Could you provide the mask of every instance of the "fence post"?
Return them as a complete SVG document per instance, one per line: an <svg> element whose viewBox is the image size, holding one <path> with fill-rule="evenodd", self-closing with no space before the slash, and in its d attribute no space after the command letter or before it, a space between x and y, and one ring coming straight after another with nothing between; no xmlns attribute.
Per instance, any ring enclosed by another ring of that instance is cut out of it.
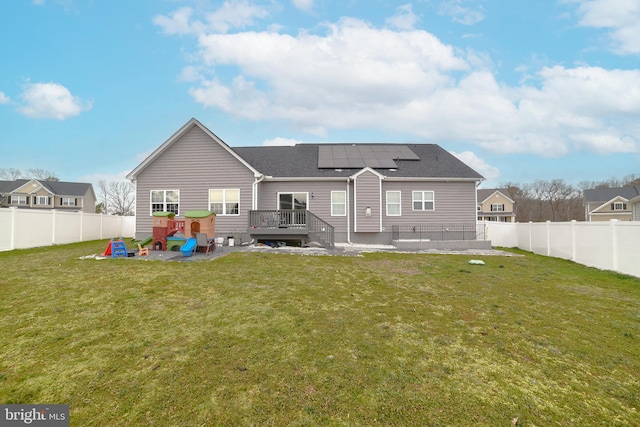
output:
<svg viewBox="0 0 640 427"><path fill-rule="evenodd" d="M611 242L612 248L611 252L612 256L612 271L618 271L617 252L618 252L617 248L616 225L618 221L617 219L610 219L611 229Z"/></svg>
<svg viewBox="0 0 640 427"><path fill-rule="evenodd" d="M572 219L571 224L572 244L572 261L576 262L576 225L577 221Z"/></svg>
<svg viewBox="0 0 640 427"><path fill-rule="evenodd" d="M51 243L53 246L56 242L55 238L56 232L56 210L54 209L53 208L51 218L52 216L52 226Z"/></svg>
<svg viewBox="0 0 640 427"><path fill-rule="evenodd" d="M549 256L551 255L551 251L550 232L550 226L551 222L552 221L548 220L546 222L546 255Z"/></svg>
<svg viewBox="0 0 640 427"><path fill-rule="evenodd" d="M11 212L11 218L10 239L10 248L11 250L15 249L15 237L16 217L17 207L12 207L10 208Z"/></svg>
<svg viewBox="0 0 640 427"><path fill-rule="evenodd" d="M83 224L83 211L79 211L80 217L80 222L79 220L80 228L80 241L82 242L84 241Z"/></svg>
<svg viewBox="0 0 640 427"><path fill-rule="evenodd" d="M532 221L529 221L529 243L529 249L528 247L529 252L533 252L532 247Z"/></svg>

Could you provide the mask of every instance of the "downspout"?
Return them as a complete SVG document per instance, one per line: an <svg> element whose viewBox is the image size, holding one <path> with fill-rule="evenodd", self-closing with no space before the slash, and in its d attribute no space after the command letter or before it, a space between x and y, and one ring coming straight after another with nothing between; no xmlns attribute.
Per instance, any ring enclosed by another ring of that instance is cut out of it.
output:
<svg viewBox="0 0 640 427"><path fill-rule="evenodd" d="M347 183L346 188L346 197L347 229L347 242L348 244L352 244L350 237L350 212L349 208L350 204L350 194L349 189L350 177L347 177L346 182Z"/></svg>
<svg viewBox="0 0 640 427"><path fill-rule="evenodd" d="M257 210L258 196L257 189L257 185L264 180L265 176L264 175L260 175L260 177L253 182L252 187L252 193L253 191L252 200L252 208L253 210Z"/></svg>

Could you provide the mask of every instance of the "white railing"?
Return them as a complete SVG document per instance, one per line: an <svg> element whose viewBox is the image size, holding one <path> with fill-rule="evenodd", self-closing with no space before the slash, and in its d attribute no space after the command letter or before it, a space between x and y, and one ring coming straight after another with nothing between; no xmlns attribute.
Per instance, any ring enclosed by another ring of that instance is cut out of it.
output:
<svg viewBox="0 0 640 427"><path fill-rule="evenodd" d="M62 244L118 237L133 237L135 232L135 216L118 216L53 210L21 209L14 207L0 209L0 251Z"/></svg>
<svg viewBox="0 0 640 427"><path fill-rule="evenodd" d="M570 222L554 223L550 222L540 223L514 223L484 222L486 239L491 241L492 246L515 247L538 254L566 259L585 265L601 269L609 270L640 277L640 221L625 221L611 220L606 222Z"/></svg>

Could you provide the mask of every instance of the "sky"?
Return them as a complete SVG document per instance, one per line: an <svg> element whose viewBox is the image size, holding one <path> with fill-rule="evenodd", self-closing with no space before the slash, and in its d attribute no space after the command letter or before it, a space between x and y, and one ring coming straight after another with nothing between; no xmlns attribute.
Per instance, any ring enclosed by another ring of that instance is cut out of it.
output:
<svg viewBox="0 0 640 427"><path fill-rule="evenodd" d="M379 0L109 0L4 0L0 5L0 168L48 169L64 181L119 181L194 116L231 147L307 143L437 143L487 178L480 187L493 188L507 182L530 183L539 180L562 179L572 185L640 174L640 0L415 0L411 2Z"/></svg>

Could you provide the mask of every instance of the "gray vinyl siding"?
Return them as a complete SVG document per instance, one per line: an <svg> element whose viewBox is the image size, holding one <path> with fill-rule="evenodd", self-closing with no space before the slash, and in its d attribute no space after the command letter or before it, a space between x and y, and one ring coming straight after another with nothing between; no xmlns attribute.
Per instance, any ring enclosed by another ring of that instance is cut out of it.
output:
<svg viewBox="0 0 640 427"><path fill-rule="evenodd" d="M136 238L148 237L152 232L152 220L150 202L150 190L179 190L180 194L178 219L183 219L185 211L197 209L209 209L209 189L240 189L239 216L217 215L216 220L216 234L222 237L247 232L248 214L252 207L252 187L254 180L253 173L221 146L198 127L194 126L170 146L143 170L139 174L136 181Z"/></svg>
<svg viewBox="0 0 640 427"><path fill-rule="evenodd" d="M476 224L475 194L476 188L475 182L415 182L382 181L382 203L377 201L380 188L378 178L375 174L360 174L357 184L359 197L357 212L354 206L355 196L355 189L353 180L349 184L347 209L349 216L345 217L331 216L331 191L347 191L346 181L299 181L295 182L267 181L259 183L258 202L258 210L274 210L278 208L277 193L288 192L309 192L308 209L334 227L337 241L346 241L347 221L351 221L350 228L353 242L372 243L389 243L392 225L438 224ZM435 211L412 211L412 193L414 191L435 191ZM386 216L386 191L401 191L401 216ZM372 206L372 217L375 221L371 228L363 229L364 207ZM378 212L382 214L383 232L389 235L375 237L380 232ZM354 211L358 218L358 233L354 227Z"/></svg>
<svg viewBox="0 0 640 427"><path fill-rule="evenodd" d="M355 219L355 223L354 232L380 232L381 209L380 180L379 176L369 171L366 171L355 178L355 202L353 211ZM371 208L371 216L369 217L364 214L367 207Z"/></svg>
<svg viewBox="0 0 640 427"><path fill-rule="evenodd" d="M347 191L347 185L346 180L328 181L318 181L314 182L308 181L286 182L277 181L263 182L260 185L258 209L263 210L276 210L278 207L278 193L289 192L305 192L309 193L307 209L334 227L336 233L341 232L346 233L347 227L347 216L331 216L331 191Z"/></svg>
<svg viewBox="0 0 640 427"><path fill-rule="evenodd" d="M382 195L383 199L383 228L388 231L392 225L442 224L476 224L475 192L476 188L475 182L443 182L415 181L409 182L383 181ZM412 191L434 191L434 211L414 211L412 204ZM401 216L386 216L386 191L401 191Z"/></svg>

